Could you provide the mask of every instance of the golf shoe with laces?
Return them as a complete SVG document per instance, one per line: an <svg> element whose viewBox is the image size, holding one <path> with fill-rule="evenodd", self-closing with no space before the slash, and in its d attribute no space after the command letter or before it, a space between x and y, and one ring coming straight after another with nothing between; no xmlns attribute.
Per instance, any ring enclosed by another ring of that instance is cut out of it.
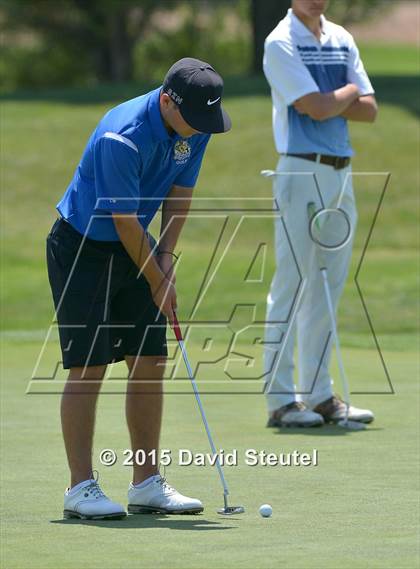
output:
<svg viewBox="0 0 420 569"><path fill-rule="evenodd" d="M76 486L73 490L67 487L64 497L64 518L75 518L92 520L109 519L122 519L127 515L123 507L119 504L112 501L104 494L99 485L97 480L91 479Z"/></svg>
<svg viewBox="0 0 420 569"><path fill-rule="evenodd" d="M302 402L293 402L276 410L271 414L266 427L314 427L323 425L324 421L322 416L317 412L311 411Z"/></svg>
<svg viewBox="0 0 420 569"><path fill-rule="evenodd" d="M199 499L187 497L181 494L167 483L165 479L159 474L151 477L150 482L145 485L140 487L130 484L128 492L128 512L134 514L154 513L173 514L195 514L203 511L203 506Z"/></svg>
<svg viewBox="0 0 420 569"><path fill-rule="evenodd" d="M346 405L337 395L333 395L332 397L317 405L313 410L323 416L326 423L336 423L346 418ZM348 418L349 420L363 423L371 423L374 419L374 414L370 410L358 408L350 405L349 409Z"/></svg>

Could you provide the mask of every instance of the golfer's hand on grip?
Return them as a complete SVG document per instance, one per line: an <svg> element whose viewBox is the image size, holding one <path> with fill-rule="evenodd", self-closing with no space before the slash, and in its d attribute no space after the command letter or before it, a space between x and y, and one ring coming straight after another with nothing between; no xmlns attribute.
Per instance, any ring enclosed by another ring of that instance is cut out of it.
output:
<svg viewBox="0 0 420 569"><path fill-rule="evenodd" d="M164 278L158 286L152 287L152 293L153 299L156 305L159 309L166 317L171 325L173 325L174 317L174 312L177 308L177 303L176 290L174 284L168 279Z"/></svg>

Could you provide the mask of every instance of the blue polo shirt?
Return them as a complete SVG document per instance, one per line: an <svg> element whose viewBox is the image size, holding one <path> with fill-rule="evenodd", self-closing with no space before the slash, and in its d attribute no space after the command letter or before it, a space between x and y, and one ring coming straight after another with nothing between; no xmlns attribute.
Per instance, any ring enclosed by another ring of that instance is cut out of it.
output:
<svg viewBox="0 0 420 569"><path fill-rule="evenodd" d="M321 16L321 36L320 41L297 17L290 8L286 16L266 38L263 65L266 77L271 87L273 106L273 129L276 146L278 153L314 153L338 156L349 156L353 155L346 118L338 116L321 121L314 120L307 115L299 114L293 106L294 102L305 95L316 92L326 93L342 87L348 83L356 83L361 96L375 93L360 58L357 47L350 33Z"/></svg>
<svg viewBox="0 0 420 569"><path fill-rule="evenodd" d="M57 207L59 212L78 232L96 240L105 241L119 241L111 216L112 212L127 213L136 212L142 226L146 229L173 185L189 188L195 187L203 157L210 135L200 133L185 140L175 133L171 136L165 128L160 112L159 99L161 87L151 92L123 103L110 110L101 120L90 138L71 182Z"/></svg>

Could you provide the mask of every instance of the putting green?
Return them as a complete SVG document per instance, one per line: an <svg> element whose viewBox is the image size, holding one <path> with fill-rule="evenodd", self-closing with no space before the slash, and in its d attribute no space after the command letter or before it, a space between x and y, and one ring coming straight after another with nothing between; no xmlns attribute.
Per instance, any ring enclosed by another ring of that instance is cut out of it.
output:
<svg viewBox="0 0 420 569"><path fill-rule="evenodd" d="M174 462L166 471L169 481L181 491L202 498L205 512L198 516L131 516L123 521L103 522L63 521L62 516L62 494L68 479L59 425L58 395L25 394L39 347L37 343L9 341L3 342L2 457L2 497L3 567L9 569L85 568L94 569L151 567L194 568L272 568L281 566L294 568L401 568L418 566L417 518L412 499L418 490L419 468L417 457L418 427L418 388L415 352L386 352L385 356L396 394L353 396L354 403L372 407L376 414L376 422L364 432L350 432L334 427L282 431L266 429L264 402L262 395L207 394L203 398L218 448L238 450L238 467L226 467L232 503L246 506L245 514L232 518L219 517L215 510L223 504L216 471L210 467L177 466L178 449L190 449L194 452L208 452L208 445L193 395L169 393L166 399L162 447L171 449ZM123 395L104 394L99 403L95 456L103 487L110 496L124 504L130 469L122 465L122 452L128 446L123 407ZM318 451L318 467L246 466L243 459L247 448L277 453ZM346 349L345 356L351 378L365 379L369 391L386 391L387 385L377 366L377 354L369 350ZM116 465L107 468L98 464L99 449L114 448L120 457ZM273 516L267 520L259 517L258 508L263 502L273 505Z"/></svg>

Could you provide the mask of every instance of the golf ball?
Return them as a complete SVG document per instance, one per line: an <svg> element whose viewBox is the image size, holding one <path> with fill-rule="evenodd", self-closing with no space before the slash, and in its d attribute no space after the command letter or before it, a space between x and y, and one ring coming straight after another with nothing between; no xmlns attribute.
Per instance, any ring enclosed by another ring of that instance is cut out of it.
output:
<svg viewBox="0 0 420 569"><path fill-rule="evenodd" d="M268 504L264 504L260 506L259 511L260 515L263 517L271 517L272 513L272 507Z"/></svg>

